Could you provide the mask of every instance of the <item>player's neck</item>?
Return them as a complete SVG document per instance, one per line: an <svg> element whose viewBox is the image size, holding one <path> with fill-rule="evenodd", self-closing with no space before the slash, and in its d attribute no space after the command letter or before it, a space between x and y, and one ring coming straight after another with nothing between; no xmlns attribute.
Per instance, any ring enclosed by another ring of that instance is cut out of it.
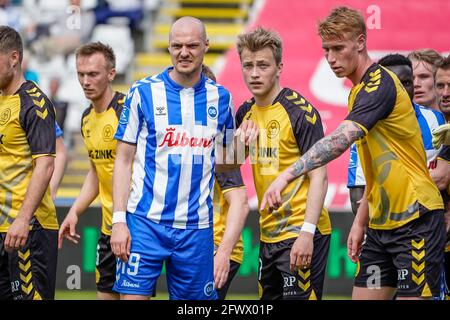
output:
<svg viewBox="0 0 450 320"><path fill-rule="evenodd" d="M432 102L426 106L429 107L429 108L440 112L440 109L438 104L436 103L438 102Z"/></svg>
<svg viewBox="0 0 450 320"><path fill-rule="evenodd" d="M262 96L254 96L255 100L255 104L259 107L265 107L271 105L282 89L278 82L276 83L266 95Z"/></svg>
<svg viewBox="0 0 450 320"><path fill-rule="evenodd" d="M114 91L113 91L111 86L108 86L104 93L99 99L94 101L94 100L91 101L93 106L96 113L101 113L105 111L108 107L114 96Z"/></svg>
<svg viewBox="0 0 450 320"><path fill-rule="evenodd" d="M360 60L356 69L353 73L346 77L352 82L353 85L357 85L362 79L368 68L374 63L367 53L361 55Z"/></svg>
<svg viewBox="0 0 450 320"><path fill-rule="evenodd" d="M1 89L1 94L5 96L9 95L13 95L20 87L26 80L25 79L21 73L22 72L18 72L13 78L13 79L2 91Z"/></svg>
<svg viewBox="0 0 450 320"><path fill-rule="evenodd" d="M178 72L174 69L172 69L169 73L169 77L175 82L179 85L185 88L190 88L192 87L200 80L201 76L201 69L190 74L182 74Z"/></svg>

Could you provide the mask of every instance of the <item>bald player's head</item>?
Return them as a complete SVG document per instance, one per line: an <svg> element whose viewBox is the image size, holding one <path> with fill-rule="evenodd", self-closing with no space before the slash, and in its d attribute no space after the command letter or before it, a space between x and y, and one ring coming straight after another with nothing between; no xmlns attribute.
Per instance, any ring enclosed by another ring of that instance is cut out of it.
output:
<svg viewBox="0 0 450 320"><path fill-rule="evenodd" d="M174 68L175 77L181 76L188 79L193 78L198 79L201 73L203 60L208 48L208 41L204 24L199 19L191 17L182 17L174 22L171 28L169 36L169 51Z"/></svg>
<svg viewBox="0 0 450 320"><path fill-rule="evenodd" d="M200 37L203 41L207 41L206 31L205 27L202 21L197 18L186 16L180 18L174 22L171 28L169 35L169 43L174 33L183 32L188 32L192 31L196 33L199 33Z"/></svg>

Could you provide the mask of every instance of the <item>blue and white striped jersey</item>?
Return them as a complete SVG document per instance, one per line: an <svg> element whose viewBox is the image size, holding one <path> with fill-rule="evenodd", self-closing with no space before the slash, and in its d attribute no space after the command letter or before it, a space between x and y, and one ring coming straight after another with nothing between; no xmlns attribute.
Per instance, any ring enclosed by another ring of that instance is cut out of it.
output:
<svg viewBox="0 0 450 320"><path fill-rule="evenodd" d="M224 88L202 75L201 79L193 88L184 88L173 81L169 75L172 66L162 73L136 82L131 88L126 99L115 138L119 140L137 145L133 168L131 191L127 206L127 212L143 216L159 224L182 229L198 229L212 227L213 221L213 209L212 205L215 161L214 150L215 142L223 139L224 144L231 143L234 131L234 109L231 94Z"/></svg>
<svg viewBox="0 0 450 320"><path fill-rule="evenodd" d="M422 137L427 157L427 163L428 169L433 169L436 167L437 159L439 153L442 147L435 149L432 144L432 131L437 127L441 125L446 123L444 117L442 113L433 109L419 105L414 102L413 101L413 105L421 130Z"/></svg>
<svg viewBox="0 0 450 320"><path fill-rule="evenodd" d="M360 160L357 153L357 148L355 143L353 143L350 148L350 158L348 168L348 175L347 186L348 188L359 187L364 187L366 184L366 182L362 168Z"/></svg>
<svg viewBox="0 0 450 320"><path fill-rule="evenodd" d="M445 119L442 113L433 109L419 105L413 102L413 106L421 131L422 137L427 157L427 165L429 170L433 170L436 166L437 158L442 147L438 149L434 149L432 142L432 131L437 127L445 123ZM348 176L347 187L349 188L361 186L365 186L365 180L359 158L357 153L356 144L353 144L350 149L350 159L348 169Z"/></svg>

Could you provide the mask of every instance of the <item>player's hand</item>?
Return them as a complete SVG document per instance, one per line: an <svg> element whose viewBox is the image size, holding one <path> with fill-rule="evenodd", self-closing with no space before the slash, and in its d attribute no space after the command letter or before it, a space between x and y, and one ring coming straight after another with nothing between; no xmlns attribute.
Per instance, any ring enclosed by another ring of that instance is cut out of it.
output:
<svg viewBox="0 0 450 320"><path fill-rule="evenodd" d="M448 124L441 125L434 129L432 133L433 135L432 141L433 147L437 149L442 145L450 145L450 123L446 123Z"/></svg>
<svg viewBox="0 0 450 320"><path fill-rule="evenodd" d="M214 276L215 288L220 289L221 289L226 282L228 278L230 267L229 255L223 253L220 249L217 252L214 257Z"/></svg>
<svg viewBox="0 0 450 320"><path fill-rule="evenodd" d="M59 230L58 237L58 249L62 249L63 238L65 238L72 242L76 244L78 244L78 240L80 239L80 235L76 233L76 226L78 222L78 216L75 212L71 211L69 211L69 212L64 220L61 225Z"/></svg>
<svg viewBox="0 0 450 320"><path fill-rule="evenodd" d="M257 138L259 134L259 129L257 125L251 120L244 120L236 131L234 136L239 136L240 141L246 145L247 146L248 146L257 139Z"/></svg>
<svg viewBox="0 0 450 320"><path fill-rule="evenodd" d="M348 256L355 264L358 260L359 255L361 251L363 240L364 240L365 228L364 226L354 222L349 233L348 240L347 239Z"/></svg>
<svg viewBox="0 0 450 320"><path fill-rule="evenodd" d="M18 250L25 246L29 232L29 221L24 220L19 217L17 217L11 225L6 235L4 243L5 250L8 252L11 252L15 250Z"/></svg>
<svg viewBox="0 0 450 320"><path fill-rule="evenodd" d="M300 231L299 235L293 245L291 249L290 256L290 270L293 271L311 268L311 264L313 251L314 247L313 241L314 235L308 232Z"/></svg>
<svg viewBox="0 0 450 320"><path fill-rule="evenodd" d="M111 248L113 253L120 259L124 262L127 262L130 255L131 245L131 236L128 227L126 223L118 222L119 223L114 223L112 229L112 233L110 241Z"/></svg>
<svg viewBox="0 0 450 320"><path fill-rule="evenodd" d="M268 208L268 212L270 213L278 208L282 205L282 201L281 194L288 184L289 183L285 173L283 172L274 180L264 194L262 199L259 211L264 211L267 204Z"/></svg>

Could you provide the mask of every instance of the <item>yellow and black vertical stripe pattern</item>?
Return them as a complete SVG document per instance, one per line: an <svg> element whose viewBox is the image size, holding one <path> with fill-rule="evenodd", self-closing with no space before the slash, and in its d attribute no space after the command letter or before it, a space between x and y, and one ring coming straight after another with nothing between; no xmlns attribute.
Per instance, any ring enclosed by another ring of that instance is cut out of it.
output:
<svg viewBox="0 0 450 320"><path fill-rule="evenodd" d="M426 267L425 256L426 252L425 245L425 239L418 240L420 241L411 240L412 250L411 249L412 261L412 269L411 267L412 273L411 278L414 283L418 286L424 286L421 294L422 297L431 297L432 295L431 291L426 281L426 276L425 265Z"/></svg>
<svg viewBox="0 0 450 320"><path fill-rule="evenodd" d="M18 251L18 256L19 272L21 284L20 288L25 300L42 300L41 296L33 284L33 277L31 265L31 256L30 249L23 251Z"/></svg>
<svg viewBox="0 0 450 320"><path fill-rule="evenodd" d="M300 269L298 271L298 286L302 291L306 292L311 291L311 293L309 296L308 300L317 300L317 297L314 291L311 286L311 270L310 268L305 270L304 271Z"/></svg>

